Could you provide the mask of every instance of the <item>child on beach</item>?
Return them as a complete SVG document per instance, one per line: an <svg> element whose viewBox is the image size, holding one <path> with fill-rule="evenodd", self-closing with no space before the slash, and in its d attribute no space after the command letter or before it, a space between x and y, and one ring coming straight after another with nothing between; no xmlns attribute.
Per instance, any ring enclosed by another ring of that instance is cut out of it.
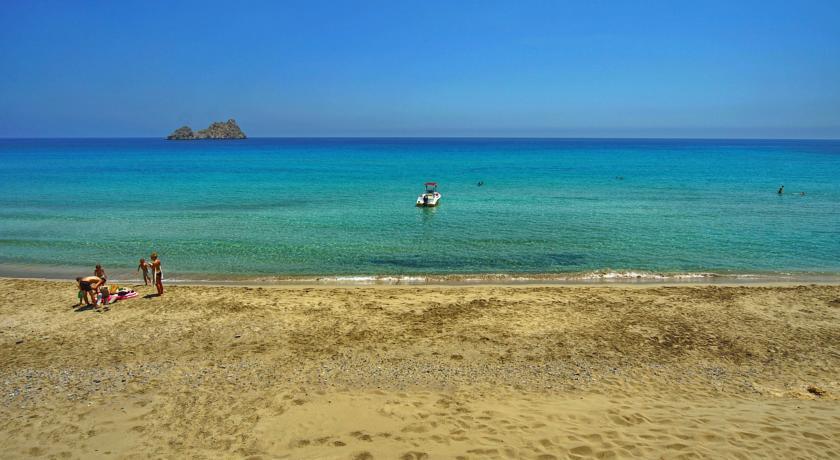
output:
<svg viewBox="0 0 840 460"><path fill-rule="evenodd" d="M102 305L108 305L110 302L110 295L111 293L109 287L106 285L102 285L99 289L99 294L98 299L99 301L97 306Z"/></svg>
<svg viewBox="0 0 840 460"><path fill-rule="evenodd" d="M144 258L141 258L138 266L137 270L143 272L144 285L148 286L151 280L149 273L149 265Z"/></svg>
<svg viewBox="0 0 840 460"><path fill-rule="evenodd" d="M107 282L107 276L104 270L100 264L97 264L94 271L94 276L96 276Z"/></svg>

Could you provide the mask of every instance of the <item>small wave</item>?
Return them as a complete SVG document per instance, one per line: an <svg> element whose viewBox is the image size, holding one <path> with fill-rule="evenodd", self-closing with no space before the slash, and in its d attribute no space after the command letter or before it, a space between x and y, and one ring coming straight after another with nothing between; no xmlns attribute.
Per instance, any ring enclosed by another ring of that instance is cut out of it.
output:
<svg viewBox="0 0 840 460"><path fill-rule="evenodd" d="M383 285L459 284L477 284L500 283L526 284L551 283L646 281L684 281L726 278L752 277L754 275L735 275L731 276L708 272L688 273L661 273L637 271L595 271L591 272L530 274L511 274L503 273L481 274L409 275L367 275L325 276L313 278L295 277L281 277L263 278L254 281L272 282L286 284L314 283L319 284Z"/></svg>
<svg viewBox="0 0 840 460"><path fill-rule="evenodd" d="M400 284L424 284L428 282L428 278L424 276L337 276L333 277L321 277L317 278L317 283L330 284L334 283L339 284Z"/></svg>
<svg viewBox="0 0 840 460"><path fill-rule="evenodd" d="M723 276L718 274L706 272L692 273L661 273L637 271L596 271L573 276L568 279L595 280L630 280L634 279L641 280L681 280L700 279L717 278Z"/></svg>

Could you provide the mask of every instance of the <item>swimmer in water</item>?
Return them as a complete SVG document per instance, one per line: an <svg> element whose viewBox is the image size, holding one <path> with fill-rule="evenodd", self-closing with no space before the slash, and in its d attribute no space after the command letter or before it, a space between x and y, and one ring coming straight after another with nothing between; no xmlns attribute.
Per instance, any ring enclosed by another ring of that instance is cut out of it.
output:
<svg viewBox="0 0 840 460"><path fill-rule="evenodd" d="M784 185L782 185L779 189L777 193L780 195L782 195L784 192Z"/></svg>

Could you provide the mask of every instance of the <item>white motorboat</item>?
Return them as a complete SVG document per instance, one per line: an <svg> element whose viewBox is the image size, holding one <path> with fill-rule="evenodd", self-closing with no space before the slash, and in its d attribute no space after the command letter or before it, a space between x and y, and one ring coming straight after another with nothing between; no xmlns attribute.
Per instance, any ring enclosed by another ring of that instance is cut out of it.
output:
<svg viewBox="0 0 840 460"><path fill-rule="evenodd" d="M440 199L441 195L437 190L437 182L428 182L423 185L425 185L425 192L419 195L416 202L416 206L421 207L432 207L437 206Z"/></svg>

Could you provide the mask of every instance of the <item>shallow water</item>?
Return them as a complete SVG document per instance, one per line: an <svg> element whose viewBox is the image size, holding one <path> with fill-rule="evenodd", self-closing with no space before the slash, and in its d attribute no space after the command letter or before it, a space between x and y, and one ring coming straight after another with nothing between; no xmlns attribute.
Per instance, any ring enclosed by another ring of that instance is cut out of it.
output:
<svg viewBox="0 0 840 460"><path fill-rule="evenodd" d="M840 274L840 141L388 139L250 139L243 141L170 142L152 139L6 140L0 140L0 274L41 275L87 270L101 262L112 274L131 275L139 257L159 251L169 277L207 278L325 275L406 275L592 273ZM439 181L443 197L437 209L416 208L413 202L427 180ZM775 192L784 183L785 195Z"/></svg>

